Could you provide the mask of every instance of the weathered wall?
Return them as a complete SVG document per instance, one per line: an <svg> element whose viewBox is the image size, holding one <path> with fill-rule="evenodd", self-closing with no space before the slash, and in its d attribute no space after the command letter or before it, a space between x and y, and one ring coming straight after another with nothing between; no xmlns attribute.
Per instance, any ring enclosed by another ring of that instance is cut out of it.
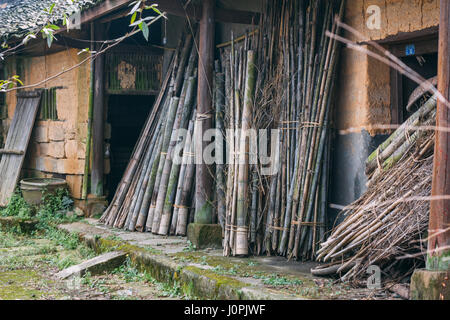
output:
<svg viewBox="0 0 450 320"><path fill-rule="evenodd" d="M254 26L245 24L234 24L217 22L216 25L216 44L223 43L231 40L231 33L232 31L235 38L243 35L247 32L249 32L258 27ZM262 12L263 8L263 0L249 0L245 1L239 0L217 0L217 6L222 8L239 10L255 12ZM257 24L260 21L256 21Z"/></svg>
<svg viewBox="0 0 450 320"><path fill-rule="evenodd" d="M401 32L410 32L420 30L438 25L439 15L439 0L347 0L346 5L345 22L358 30L364 36L365 40L378 40L386 38L388 36L395 35ZM367 20L371 14L367 12L367 8L372 5L377 5L381 10L381 22L380 29L369 29L366 25Z"/></svg>
<svg viewBox="0 0 450 320"><path fill-rule="evenodd" d="M65 178L74 198L81 198L82 177L84 170L85 147L87 131L87 123L89 92L89 63L85 63L79 67L65 73L53 80L41 84L35 88L48 88L58 86L64 86L56 91L56 100L58 120L37 120L34 128L23 167L23 177L47 177L56 176ZM23 68L23 74L18 74L25 85L34 84L77 64L87 56L77 54L77 49L69 49L60 52L44 56L23 58L18 62ZM15 91L8 94L8 122L12 119L16 103Z"/></svg>
<svg viewBox="0 0 450 320"><path fill-rule="evenodd" d="M349 204L360 196L365 190L366 178L364 172L365 160L378 144L386 138L386 131L370 129L371 124L391 124L390 95L390 68L377 60L355 50L343 47L341 51L335 114L336 137L333 144L333 163L330 202L341 205ZM363 39L355 39L349 32L344 32L344 36L361 42L369 40L378 40L401 33L417 31L439 25L439 0L347 0L344 22L356 29L363 35ZM368 17L367 8L372 5L379 5L381 16L380 30L371 30L365 25ZM338 131L350 128L360 128L355 132L342 133Z"/></svg>
<svg viewBox="0 0 450 320"><path fill-rule="evenodd" d="M339 90L337 122L338 129L346 129L350 127L365 126L381 123L389 124L391 120L390 116L389 67L373 58L368 57L364 54L344 47L341 53L341 65L339 75ZM404 32L413 32L438 25L439 17L439 0L346 0L345 22L357 30L362 34L363 39L356 39L349 33L345 31L344 36L358 41L378 40ZM380 9L380 29L369 29L366 24L368 17L367 8L372 5L377 5ZM378 132L374 130L370 130L371 135Z"/></svg>

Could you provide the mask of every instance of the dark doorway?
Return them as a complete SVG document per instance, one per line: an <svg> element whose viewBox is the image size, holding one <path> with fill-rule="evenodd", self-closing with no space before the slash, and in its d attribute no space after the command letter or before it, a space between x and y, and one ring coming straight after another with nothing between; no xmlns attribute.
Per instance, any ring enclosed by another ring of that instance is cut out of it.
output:
<svg viewBox="0 0 450 320"><path fill-rule="evenodd" d="M402 61L409 67L413 70L420 74L424 79L429 79L437 75L437 71L438 57L437 53L431 53L415 56L410 56L402 58ZM402 76L402 108L401 112L402 116L402 120L405 121L415 110L408 111L406 108L409 98L412 93L419 85L414 81L405 76Z"/></svg>
<svg viewBox="0 0 450 320"><path fill-rule="evenodd" d="M437 52L438 42L438 35L436 27L423 31L419 34L413 32L402 36L400 41L389 43L387 41L387 46L390 52L399 58L404 63L419 74L425 79L429 79L437 75L437 70L438 56ZM412 108L408 111L406 107L411 94L419 85L391 67L391 118L392 124L402 124L416 109Z"/></svg>
<svg viewBox="0 0 450 320"><path fill-rule="evenodd" d="M154 102L154 96L132 95L109 95L108 102L108 110L107 121L111 125L110 152L110 163L111 169L107 179L107 188L108 200L111 201L113 196L131 157L132 152L137 141Z"/></svg>

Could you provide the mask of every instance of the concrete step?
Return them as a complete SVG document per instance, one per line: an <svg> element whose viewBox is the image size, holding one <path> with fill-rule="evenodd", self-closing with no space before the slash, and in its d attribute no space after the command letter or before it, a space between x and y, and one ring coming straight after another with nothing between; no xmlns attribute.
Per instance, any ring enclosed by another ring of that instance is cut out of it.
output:
<svg viewBox="0 0 450 320"><path fill-rule="evenodd" d="M100 274L104 272L113 270L123 264L126 258L126 253L121 251L113 251L100 255L76 265L72 266L61 271L56 274L56 278L61 279L67 279L73 277L79 277L83 276L86 272L90 272L93 275Z"/></svg>

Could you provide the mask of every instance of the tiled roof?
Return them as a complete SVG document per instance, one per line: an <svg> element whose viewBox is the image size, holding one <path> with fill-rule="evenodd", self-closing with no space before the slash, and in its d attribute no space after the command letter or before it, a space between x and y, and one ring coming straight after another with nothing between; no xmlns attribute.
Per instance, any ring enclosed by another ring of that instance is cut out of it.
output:
<svg viewBox="0 0 450 320"><path fill-rule="evenodd" d="M53 23L61 22L65 13L69 16L80 9L84 10L104 0L0 0L0 39L4 40L13 37L21 37L25 35L30 31L35 31L45 24L50 15L43 10L51 7L52 3L56 3L52 15Z"/></svg>

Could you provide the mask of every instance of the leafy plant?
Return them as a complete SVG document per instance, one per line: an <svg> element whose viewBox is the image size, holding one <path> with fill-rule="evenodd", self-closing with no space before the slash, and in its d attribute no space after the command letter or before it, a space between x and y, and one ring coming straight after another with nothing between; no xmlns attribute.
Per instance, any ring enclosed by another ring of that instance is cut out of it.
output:
<svg viewBox="0 0 450 320"><path fill-rule="evenodd" d="M276 286L285 286L296 285L300 285L304 282L298 279L290 279L286 277L280 276L276 274L272 274L269 276L253 276L256 278L262 279L263 283L267 285Z"/></svg>
<svg viewBox="0 0 450 320"><path fill-rule="evenodd" d="M22 218L31 218L32 214L32 207L28 204L26 202L23 198L21 193L19 189L16 189L9 201L8 206L4 209L0 211L0 216L16 216Z"/></svg>
<svg viewBox="0 0 450 320"><path fill-rule="evenodd" d="M228 269L227 269L220 265L218 265L212 269L215 273L222 275L237 275L238 273L239 266L238 265L234 265L234 266Z"/></svg>
<svg viewBox="0 0 450 320"><path fill-rule="evenodd" d="M42 201L38 209L37 217L38 217L40 221L45 221L52 220L56 222L62 222L67 219L66 212L70 210L73 206L73 202L67 189L65 188L59 188L54 193L50 193L43 191Z"/></svg>
<svg viewBox="0 0 450 320"><path fill-rule="evenodd" d="M196 250L197 249L195 245L193 244L192 243L192 242L188 240L188 246L184 248L183 249L184 252L191 252Z"/></svg>
<svg viewBox="0 0 450 320"><path fill-rule="evenodd" d="M45 237L51 240L52 240L66 249L75 249L79 246L80 242L78 237L76 234L70 233L70 234L56 228L57 227L51 226L47 226L47 229L44 230Z"/></svg>
<svg viewBox="0 0 450 320"><path fill-rule="evenodd" d="M119 274L123 276L123 279L127 282L145 281L145 275L137 270L132 263L131 259L127 256L127 257L124 263L119 267L115 269L112 273L115 274Z"/></svg>

